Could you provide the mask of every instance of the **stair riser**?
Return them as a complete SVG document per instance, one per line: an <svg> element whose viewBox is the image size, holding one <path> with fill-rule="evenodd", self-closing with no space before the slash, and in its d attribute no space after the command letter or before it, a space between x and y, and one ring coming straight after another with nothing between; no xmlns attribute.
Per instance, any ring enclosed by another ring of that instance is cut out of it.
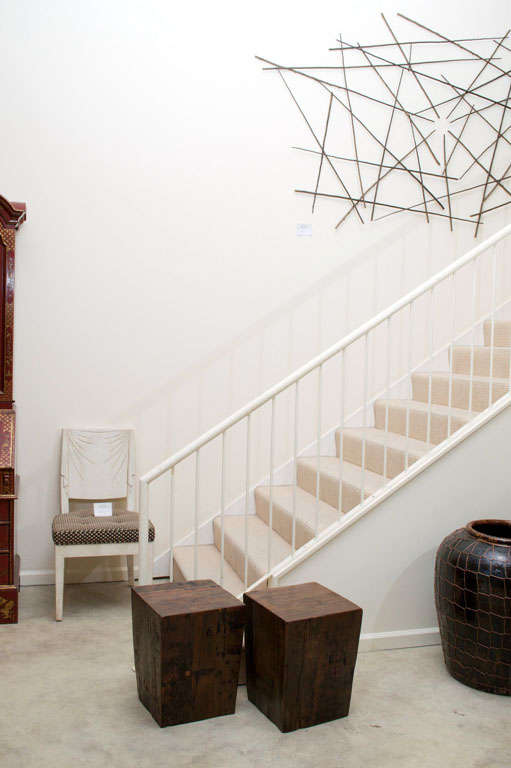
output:
<svg viewBox="0 0 511 768"><path fill-rule="evenodd" d="M272 506L272 527L282 538L290 544L292 543L293 516L283 507L273 501ZM312 539L314 535L314 531L296 516L295 531L295 547L299 548ZM255 498L257 515L269 526L270 517L270 507L269 500L265 497L259 496L256 491Z"/></svg>
<svg viewBox="0 0 511 768"><path fill-rule="evenodd" d="M472 381L472 399L470 403L470 381L452 379L451 401L449 404L449 395L450 383L448 377L439 378L432 374L431 381L431 403L441 405L449 405L454 408L467 409L479 412L484 410L501 397L509 390L509 385L494 381L492 387L490 404L490 383L485 381ZM414 400L427 403L429 396L429 379L427 375L420 374L412 376L412 396Z"/></svg>
<svg viewBox="0 0 511 768"><path fill-rule="evenodd" d="M336 509L338 507L339 487L339 481L327 475L322 475L320 470L319 493L319 498ZM298 480L298 485L314 497L316 497L316 484L317 472L311 468L299 465L297 474ZM343 513L348 512L360 503L361 499L360 489L343 481L342 504L342 509Z"/></svg>
<svg viewBox="0 0 511 768"><path fill-rule="evenodd" d="M384 472L385 450L384 446L366 439L365 446L365 468L376 473L383 475ZM361 437L352 435L345 431L343 442L343 459L358 466L362 466L362 454L363 446ZM401 473L405 468L405 452L398 449L387 447L387 459L386 476L389 480ZM409 451L409 457L408 464L409 466L420 457ZM336 448L337 456L340 456L340 435L336 432Z"/></svg>
<svg viewBox="0 0 511 768"><path fill-rule="evenodd" d="M493 351L492 376L495 378L508 378L510 375L510 350L495 348ZM491 356L489 347L474 347L473 362L473 369L472 374L475 376L490 376L490 370ZM452 353L452 363L453 373L470 375L472 350L466 347L460 348L455 347Z"/></svg>
<svg viewBox="0 0 511 768"><path fill-rule="evenodd" d="M224 555L225 559L232 567L242 581L244 581L245 565L245 557L244 552L235 541L231 539L226 530L224 536ZM249 557L247 563L247 582L249 586L265 574L257 570L253 562ZM214 541L215 545L220 552L221 550L221 523L219 518L216 518L213 523Z"/></svg>
<svg viewBox="0 0 511 768"><path fill-rule="evenodd" d="M486 321L483 328L484 336L484 342L486 346L490 346L493 342L493 347L511 347L511 322L507 321L495 321L492 341L492 335L491 322Z"/></svg>
<svg viewBox="0 0 511 768"><path fill-rule="evenodd" d="M430 434L428 438L428 412L409 410L409 437L423 441L428 441L434 444L438 444L447 438L448 422L448 415L431 413L431 423ZM406 409L395 406L389 406L388 425L389 431L406 436ZM385 408L383 404L376 403L374 408L375 418L375 426L380 429L385 429ZM452 415L450 435L466 424L471 419Z"/></svg>

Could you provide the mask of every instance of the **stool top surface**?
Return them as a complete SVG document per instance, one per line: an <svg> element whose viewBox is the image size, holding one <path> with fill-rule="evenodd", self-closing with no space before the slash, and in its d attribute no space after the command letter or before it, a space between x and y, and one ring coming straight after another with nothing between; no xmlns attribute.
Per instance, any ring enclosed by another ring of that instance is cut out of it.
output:
<svg viewBox="0 0 511 768"><path fill-rule="evenodd" d="M132 588L133 592L140 596L161 618L192 613L196 613L227 608L243 607L243 604L232 595L210 579L182 582L177 582L142 586Z"/></svg>
<svg viewBox="0 0 511 768"><path fill-rule="evenodd" d="M245 602L254 601L286 622L300 621L342 613L348 613L362 610L359 606L316 582L311 582L302 584L283 587L277 587L252 591L244 595Z"/></svg>

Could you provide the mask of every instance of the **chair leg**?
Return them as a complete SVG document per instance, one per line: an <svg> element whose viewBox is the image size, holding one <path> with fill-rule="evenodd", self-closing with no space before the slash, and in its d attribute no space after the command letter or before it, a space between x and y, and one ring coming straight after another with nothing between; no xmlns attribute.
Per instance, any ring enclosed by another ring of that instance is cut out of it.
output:
<svg viewBox="0 0 511 768"><path fill-rule="evenodd" d="M55 588L56 610L56 621L62 621L63 617L63 602L64 580L64 576L65 558L59 547L55 547Z"/></svg>
<svg viewBox="0 0 511 768"><path fill-rule="evenodd" d="M134 555L126 555L127 563L128 582L132 587L134 584Z"/></svg>

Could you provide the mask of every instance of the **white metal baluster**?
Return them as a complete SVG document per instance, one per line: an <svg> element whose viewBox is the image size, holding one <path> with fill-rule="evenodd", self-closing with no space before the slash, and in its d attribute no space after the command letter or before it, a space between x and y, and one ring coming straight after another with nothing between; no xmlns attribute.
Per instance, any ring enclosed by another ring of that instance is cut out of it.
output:
<svg viewBox="0 0 511 768"><path fill-rule="evenodd" d="M293 516L292 525L292 552L294 555L296 548L296 500L298 477L297 457L298 451L298 444L299 426L298 422L299 414L299 381L296 380L294 390L294 433L293 456L294 477L293 486L292 511Z"/></svg>
<svg viewBox="0 0 511 768"><path fill-rule="evenodd" d="M318 536L319 524L320 491L320 472L321 450L321 433L322 411L321 407L322 397L322 364L318 368L317 409L317 462L316 485L315 525L315 536Z"/></svg>
<svg viewBox="0 0 511 768"><path fill-rule="evenodd" d="M469 399L468 408L469 412L472 411L473 403L473 386L474 364L476 334L477 316L476 308L477 298L477 284L478 260L476 257L473 261L472 286L472 341L470 355L470 370L469 393Z"/></svg>
<svg viewBox="0 0 511 768"><path fill-rule="evenodd" d="M268 566L267 571L270 572L272 565L272 549L273 527L273 476L274 454L275 428L275 400L274 396L271 400L271 414L270 437L270 470L269 481L270 485L269 490L269 514L268 537L267 547L268 561Z"/></svg>
<svg viewBox="0 0 511 768"><path fill-rule="evenodd" d="M363 381L363 423L362 444L361 467L360 501L363 504L365 492L365 475L366 453L366 439L367 417L368 382L368 335L367 332L364 336L364 358Z"/></svg>
<svg viewBox="0 0 511 768"><path fill-rule="evenodd" d="M385 408L384 437L383 474L384 481L387 481L388 465L388 445L389 409L390 389L391 367L390 356L391 356L390 333L390 326L391 318L389 317L386 321L386 385Z"/></svg>
<svg viewBox="0 0 511 768"><path fill-rule="evenodd" d="M194 562L193 569L194 579L197 579L198 567L198 538L199 516L199 504L200 482L199 478L200 468L200 449L195 452L195 493L194 516Z"/></svg>
<svg viewBox="0 0 511 768"><path fill-rule="evenodd" d="M452 292L452 328L451 337L449 374L448 393L448 413L447 436L450 438L452 426L452 415L451 411L452 407L453 383L454 351L454 341L456 337L456 281L455 283L456 273L453 272L451 276Z"/></svg>
<svg viewBox="0 0 511 768"><path fill-rule="evenodd" d="M249 504L250 482L250 447L251 425L251 412L247 416L246 445L246 467L245 490L244 524L244 585L246 589L248 585L248 520Z"/></svg>
<svg viewBox="0 0 511 768"><path fill-rule="evenodd" d="M340 406L340 420L339 443L339 476L338 499L338 509L339 517L341 517L343 513L343 458L344 436L344 417L345 385L345 350L343 349L340 354L340 365L341 363L340 380L341 395Z"/></svg>
<svg viewBox="0 0 511 768"><path fill-rule="evenodd" d="M511 392L511 347L509 348L505 349L504 348L502 352L504 356L505 355L507 354L508 360L508 392Z"/></svg>
<svg viewBox="0 0 511 768"><path fill-rule="evenodd" d="M432 364L433 358L434 334L434 286L430 291L429 316L429 326L430 330L429 339L429 355L430 365ZM431 443L431 432L432 410L432 371L429 371L428 380L428 402L427 425L426 443Z"/></svg>
<svg viewBox="0 0 511 768"><path fill-rule="evenodd" d="M139 486L139 575L138 582L139 586L148 584L149 581L147 568L148 564L148 553L149 547L148 543L149 525L149 483L141 480Z"/></svg>
<svg viewBox="0 0 511 768"><path fill-rule="evenodd" d="M220 585L223 586L224 576L225 526L224 528L225 506L225 496L226 474L226 433L222 431L221 442L221 490L220 494L221 522L221 530L220 553L221 557L220 564Z"/></svg>
<svg viewBox="0 0 511 768"><path fill-rule="evenodd" d="M404 466L407 471L409 467L409 451L410 429L410 398L413 398L413 384L412 379L413 357L412 348L413 350L413 322L414 318L413 309L413 301L408 306L408 360L409 382L409 398L407 398L405 432L405 459Z"/></svg>
<svg viewBox="0 0 511 768"><path fill-rule="evenodd" d="M169 474L170 480L170 485L169 524L169 548L170 552L169 573L169 578L170 582L173 582L174 576L174 529L175 507L175 479L174 475L175 467L172 467Z"/></svg>
<svg viewBox="0 0 511 768"><path fill-rule="evenodd" d="M494 344L495 318L496 296L496 248L495 244L492 248L492 282L491 305L491 322L490 345L489 378L488 408L491 406L493 398L493 377L494 355Z"/></svg>

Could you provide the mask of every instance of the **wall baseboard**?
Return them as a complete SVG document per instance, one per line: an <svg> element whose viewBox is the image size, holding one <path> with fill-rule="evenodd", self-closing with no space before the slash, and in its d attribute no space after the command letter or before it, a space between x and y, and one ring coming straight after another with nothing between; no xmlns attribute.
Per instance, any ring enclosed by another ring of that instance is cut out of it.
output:
<svg viewBox="0 0 511 768"><path fill-rule="evenodd" d="M360 638L359 650L362 652L382 650L390 650L440 644L440 638L438 626L437 627L424 628L390 631L378 633L363 633Z"/></svg>
<svg viewBox="0 0 511 768"><path fill-rule="evenodd" d="M439 629L436 627L390 631L378 633L363 633L360 638L359 651L364 652L383 650L392 650L440 644ZM20 575L21 587L45 585L49 586L54 584L55 580L54 570L48 569L46 570L30 570L22 571ZM123 581L127 579L127 575L125 567L124 568L110 569L103 579L95 572L77 582L70 581L65 583L85 583L111 581Z"/></svg>
<svg viewBox="0 0 511 768"><path fill-rule="evenodd" d="M95 583L125 581L127 580L127 571L126 567L115 567L101 570L99 568L90 573L81 575L80 573L66 573L65 584L82 583ZM52 568L45 570L25 570L20 572L20 583L22 587L33 586L54 585L55 581L55 572ZM138 573L138 568L135 566L135 577Z"/></svg>
<svg viewBox="0 0 511 768"><path fill-rule="evenodd" d="M55 583L55 573L53 569L49 570L20 570L20 583L22 587L27 586L50 585Z"/></svg>

